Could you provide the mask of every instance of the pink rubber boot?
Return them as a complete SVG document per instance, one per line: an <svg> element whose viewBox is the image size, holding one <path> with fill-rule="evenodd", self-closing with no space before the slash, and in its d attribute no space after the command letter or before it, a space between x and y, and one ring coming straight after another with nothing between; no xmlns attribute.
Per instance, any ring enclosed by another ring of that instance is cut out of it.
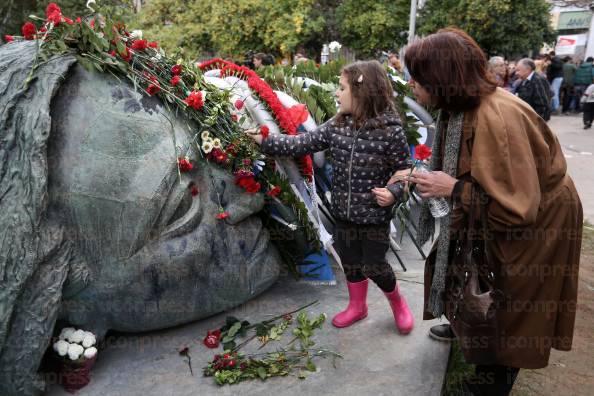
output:
<svg viewBox="0 0 594 396"><path fill-rule="evenodd" d="M396 326L401 334L407 334L411 332L414 326L414 319L412 314L407 304L405 297L400 294L398 284L393 291L388 293L384 293L388 300L392 309L396 325Z"/></svg>
<svg viewBox="0 0 594 396"><path fill-rule="evenodd" d="M358 321L367 317L367 306L366 302L368 286L368 281L366 278L364 281L352 283L347 281L347 285L349 294L349 303L347 309L339 313L333 318L332 323L334 326L340 328L347 327Z"/></svg>

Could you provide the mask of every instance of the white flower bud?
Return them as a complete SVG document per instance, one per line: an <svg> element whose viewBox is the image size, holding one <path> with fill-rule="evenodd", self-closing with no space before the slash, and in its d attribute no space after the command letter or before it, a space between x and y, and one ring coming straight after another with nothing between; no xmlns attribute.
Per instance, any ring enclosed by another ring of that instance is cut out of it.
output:
<svg viewBox="0 0 594 396"><path fill-rule="evenodd" d="M62 329L60 335L59 334L59 339L63 340L68 339L75 330L73 327L67 327Z"/></svg>
<svg viewBox="0 0 594 396"><path fill-rule="evenodd" d="M89 347L91 348L87 348L84 352L84 356L86 359L90 359L97 355L97 349L94 347Z"/></svg>
<svg viewBox="0 0 594 396"><path fill-rule="evenodd" d="M85 335L85 333L84 331L79 329L72 333L67 339L69 342L74 343L81 343Z"/></svg>
<svg viewBox="0 0 594 396"><path fill-rule="evenodd" d="M86 348L92 347L96 342L96 338L92 333L88 332L86 332L84 337L82 341L82 346Z"/></svg>
<svg viewBox="0 0 594 396"><path fill-rule="evenodd" d="M74 361L74 360L78 360L83 353L84 349L81 345L77 344L70 344L67 351L69 358Z"/></svg>
<svg viewBox="0 0 594 396"><path fill-rule="evenodd" d="M55 343L54 344L54 349L59 355L60 356L64 356L67 354L70 344L64 340L60 340Z"/></svg>

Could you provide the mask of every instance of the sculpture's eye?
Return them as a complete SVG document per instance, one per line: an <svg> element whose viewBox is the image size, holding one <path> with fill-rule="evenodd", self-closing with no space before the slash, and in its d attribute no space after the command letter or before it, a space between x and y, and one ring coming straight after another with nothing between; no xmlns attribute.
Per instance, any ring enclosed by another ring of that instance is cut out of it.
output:
<svg viewBox="0 0 594 396"><path fill-rule="evenodd" d="M176 221L180 219L190 210L192 203L192 197L190 188L186 188L182 198L179 203L173 214L168 221L166 226L169 226Z"/></svg>

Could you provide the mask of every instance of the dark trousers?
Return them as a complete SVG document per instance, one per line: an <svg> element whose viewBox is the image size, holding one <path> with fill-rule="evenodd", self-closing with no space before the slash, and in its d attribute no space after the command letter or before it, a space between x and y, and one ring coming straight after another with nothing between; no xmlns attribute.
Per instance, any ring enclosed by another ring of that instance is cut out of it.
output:
<svg viewBox="0 0 594 396"><path fill-rule="evenodd" d="M390 292L394 290L396 285L395 273L385 258L389 245L389 224L375 225L360 225L348 222L337 221L334 233L335 241L334 246L340 257L347 281L352 282L359 282L369 278L384 292Z"/></svg>
<svg viewBox="0 0 594 396"><path fill-rule="evenodd" d="M594 102L592 103L583 103L583 118L584 126L591 126L594 118Z"/></svg>
<svg viewBox="0 0 594 396"><path fill-rule="evenodd" d="M574 86L570 86L564 85L561 90L562 100L562 112L565 113L571 110L577 110L578 106L579 98L576 97L575 92L576 94Z"/></svg>
<svg viewBox="0 0 594 396"><path fill-rule="evenodd" d="M467 385L473 396L506 396L510 393L519 372L518 368L499 365L477 365L475 368L475 376L472 381L468 381Z"/></svg>

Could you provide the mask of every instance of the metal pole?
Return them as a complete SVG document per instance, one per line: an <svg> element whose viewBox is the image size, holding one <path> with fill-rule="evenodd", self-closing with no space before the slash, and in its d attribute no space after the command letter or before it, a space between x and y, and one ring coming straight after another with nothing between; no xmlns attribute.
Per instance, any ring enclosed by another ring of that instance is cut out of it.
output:
<svg viewBox="0 0 594 396"><path fill-rule="evenodd" d="M417 7L417 0L411 0L410 18L409 27L408 44L410 44L413 40L415 36L416 21Z"/></svg>

